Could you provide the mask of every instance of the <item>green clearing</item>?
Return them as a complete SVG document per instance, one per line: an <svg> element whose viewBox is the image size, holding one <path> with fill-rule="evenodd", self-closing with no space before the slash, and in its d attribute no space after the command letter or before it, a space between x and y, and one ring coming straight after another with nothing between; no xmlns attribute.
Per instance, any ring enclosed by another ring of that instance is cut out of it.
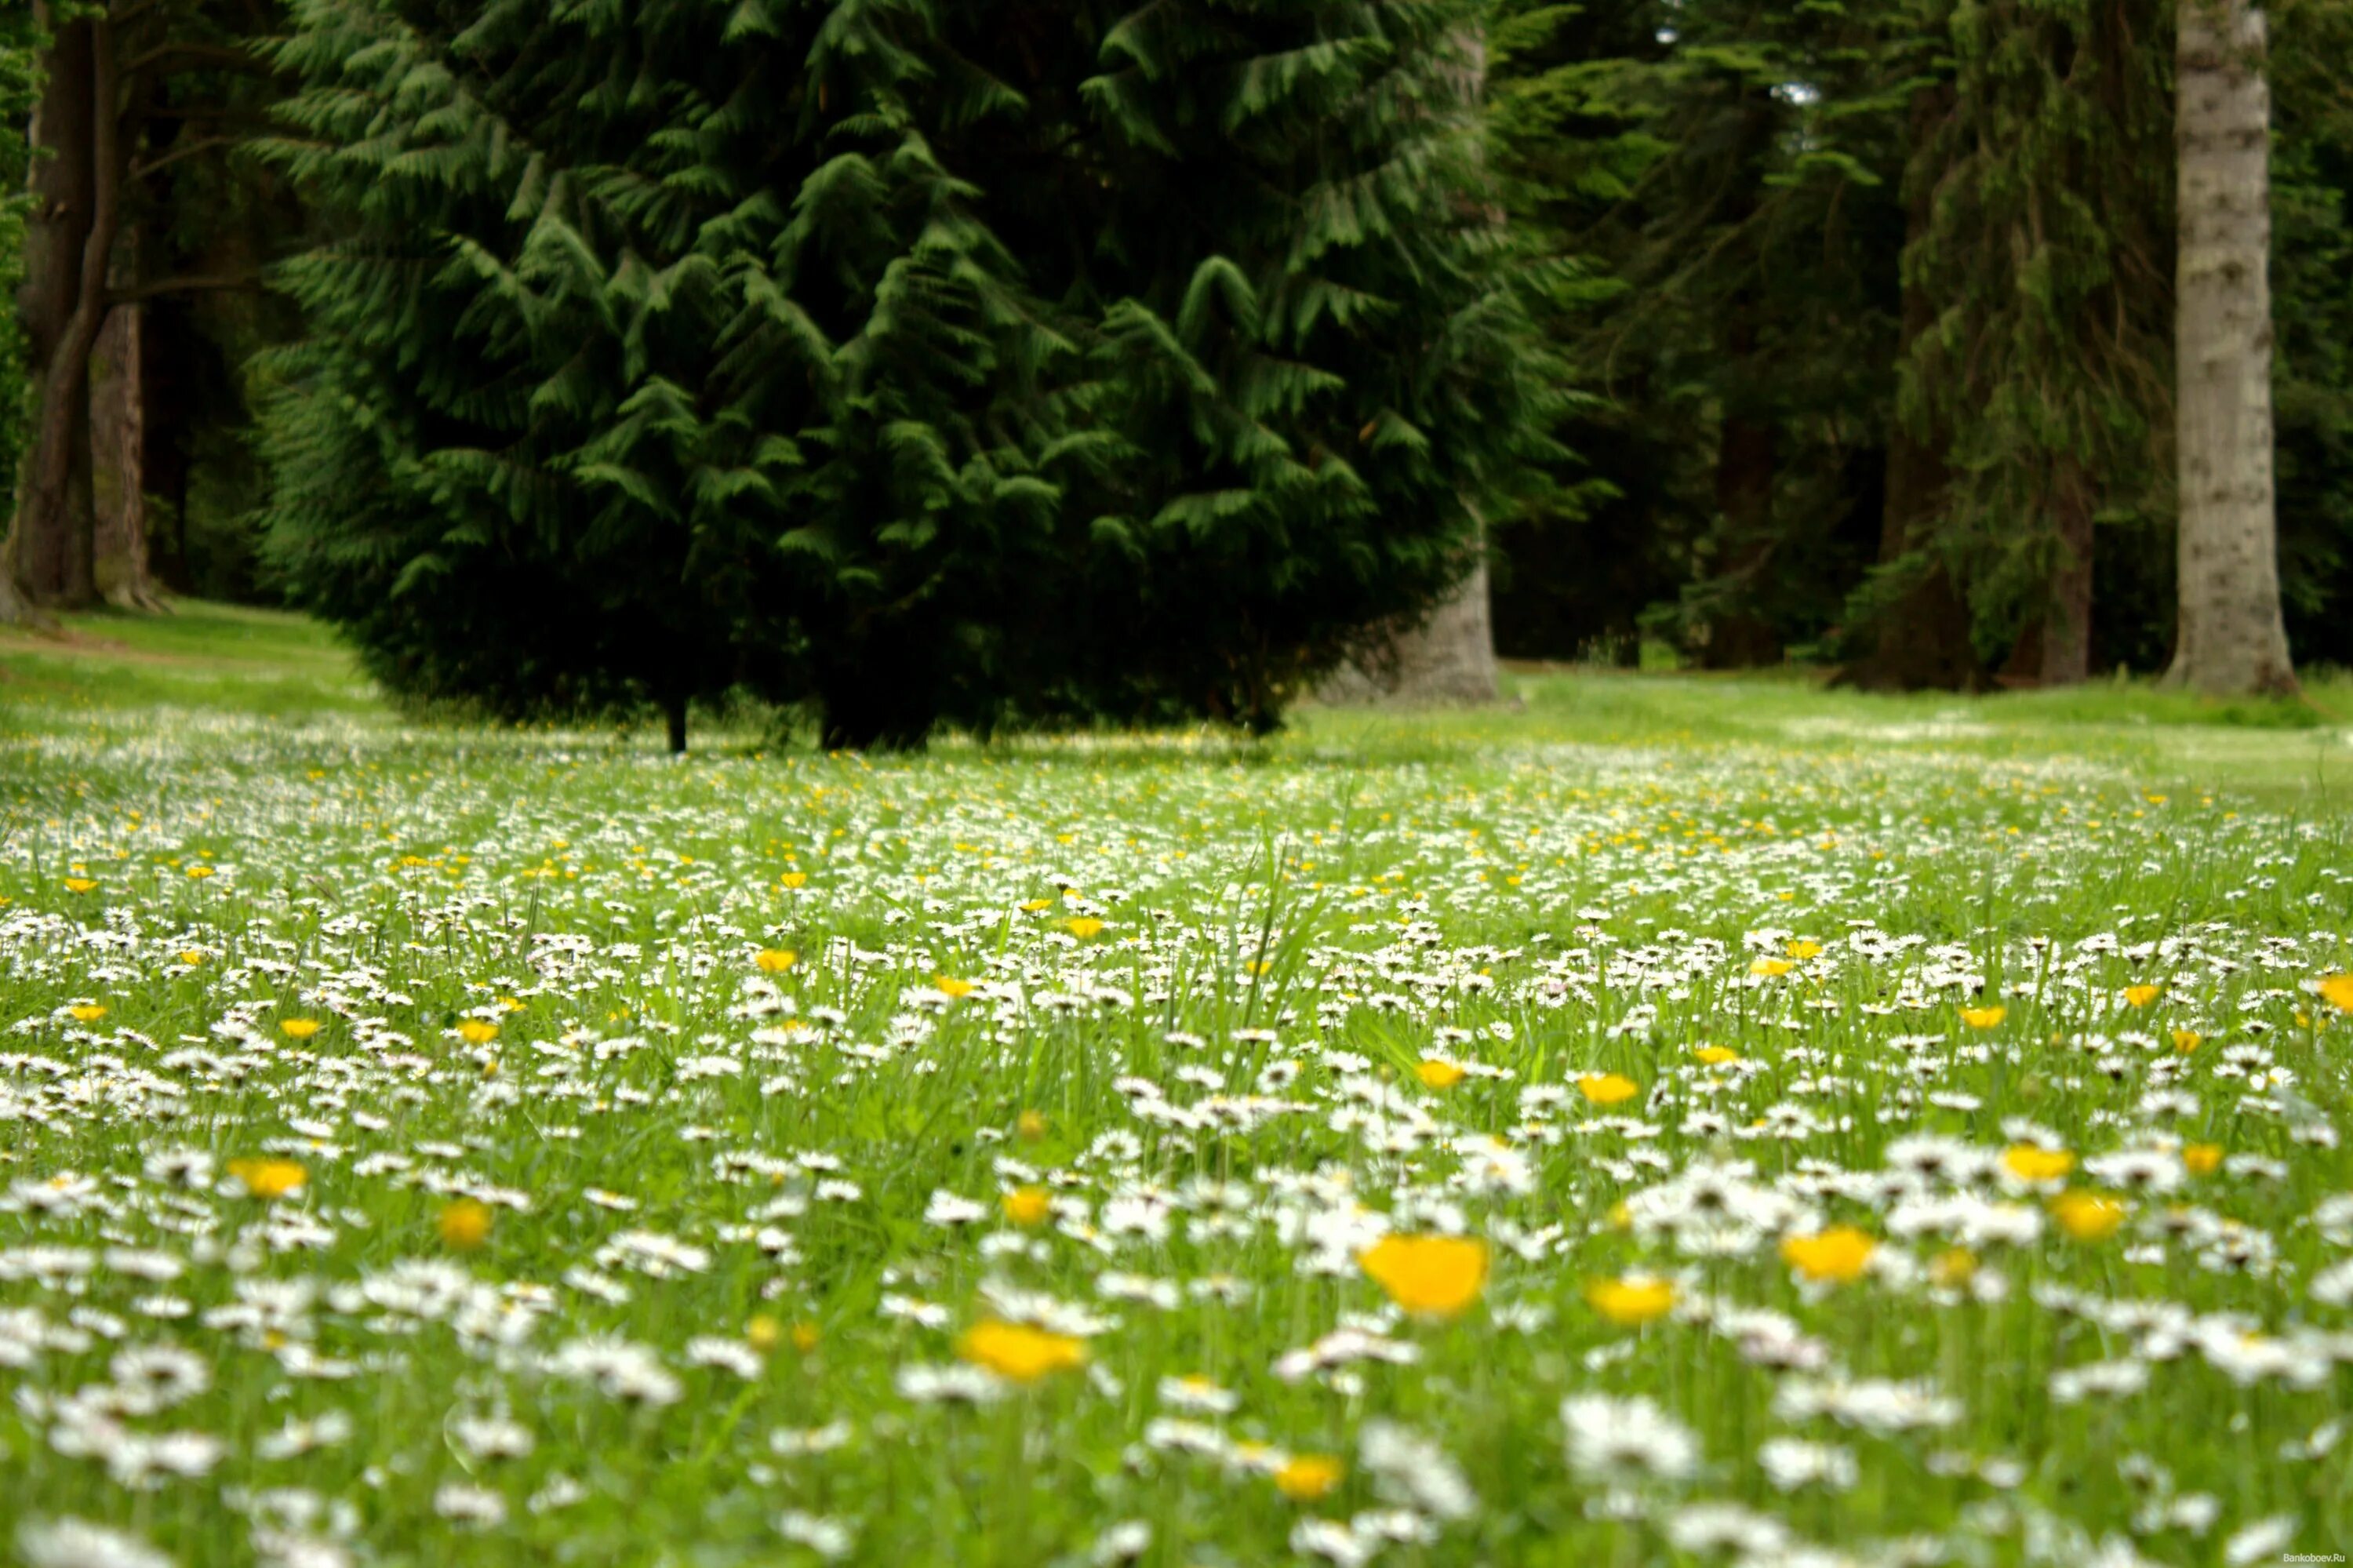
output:
<svg viewBox="0 0 2353 1568"><path fill-rule="evenodd" d="M1402 715L1309 708L1262 750L1270 757L1341 753L1370 760L1445 756L1471 748L1550 744L1715 746L1753 745L1807 751L1879 750L1956 751L2004 758L2068 756L2096 763L2147 787L2225 787L2295 813L2353 809L2353 673L2326 670L2308 675L2305 704L2215 702L2138 679L1983 696L1862 694L1833 689L1810 672L1720 676L1677 673L1639 673L1521 666L1504 676L1516 705L1478 712ZM291 717L311 715L388 715L328 630L299 615L184 600L169 617L100 614L66 618L64 639L0 630L0 705L26 724L50 725L79 710L179 706ZM723 750L757 747L775 737L737 715L715 737ZM1216 752L1253 750L1204 732L1187 742Z"/></svg>
<svg viewBox="0 0 2353 1568"><path fill-rule="evenodd" d="M107 1560L71 1520L104 1524L176 1563L2205 1563L2337 1550L2353 1533L2342 1412L2353 1399L2353 766L2339 683L2303 712L2231 713L2138 686L1964 700L1862 698L1793 678L1525 675L1521 711L1405 716L1318 711L1261 747L1201 734L944 743L919 757L821 756L744 723L677 764L645 733L494 732L386 712L316 630L291 618L188 605L174 619L77 620L70 641L0 646L0 1468L35 1565Z"/></svg>

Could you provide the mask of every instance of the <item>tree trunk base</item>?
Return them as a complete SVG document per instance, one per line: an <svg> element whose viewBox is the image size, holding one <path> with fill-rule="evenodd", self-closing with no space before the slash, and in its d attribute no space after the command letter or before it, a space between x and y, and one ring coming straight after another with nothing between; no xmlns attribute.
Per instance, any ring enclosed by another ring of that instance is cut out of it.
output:
<svg viewBox="0 0 2353 1568"><path fill-rule="evenodd" d="M1314 700L1327 705L1409 707L1472 706L1496 703L1500 694L1500 677L1493 647L1487 568L1482 559L1452 599L1441 605L1424 626L1391 636L1365 655L1334 672L1314 690Z"/></svg>

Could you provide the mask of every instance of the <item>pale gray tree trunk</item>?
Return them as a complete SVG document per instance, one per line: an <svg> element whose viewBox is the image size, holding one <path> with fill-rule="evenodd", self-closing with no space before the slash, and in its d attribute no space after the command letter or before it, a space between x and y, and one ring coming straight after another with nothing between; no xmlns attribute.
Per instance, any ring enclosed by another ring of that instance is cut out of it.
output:
<svg viewBox="0 0 2353 1568"><path fill-rule="evenodd" d="M2179 256L2177 280L2179 510L2179 636L2169 680L2221 694L2296 690L2283 620L2276 554L2271 366L2273 334L2267 272L2270 229L2268 178L2269 99L2263 70L2264 19L2253 0L2182 0L2178 19Z"/></svg>
<svg viewBox="0 0 2353 1568"><path fill-rule="evenodd" d="M1499 693L1497 663L1493 649L1488 575L1483 554L1469 577L1420 626L1381 637L1364 655L1329 676L1316 693L1317 700L1331 704L1416 706L1478 705L1496 701Z"/></svg>
<svg viewBox="0 0 2353 1568"><path fill-rule="evenodd" d="M1338 705L1453 705L1493 703L1499 696L1499 673L1493 645L1489 577L1483 530L1473 537L1474 565L1454 591L1419 625L1377 631L1359 656L1327 677L1314 694L1317 701ZM1487 58L1483 33L1473 31L1458 37L1461 50L1447 78L1465 114L1474 111L1482 96ZM1500 225L1504 216L1498 208L1487 219Z"/></svg>

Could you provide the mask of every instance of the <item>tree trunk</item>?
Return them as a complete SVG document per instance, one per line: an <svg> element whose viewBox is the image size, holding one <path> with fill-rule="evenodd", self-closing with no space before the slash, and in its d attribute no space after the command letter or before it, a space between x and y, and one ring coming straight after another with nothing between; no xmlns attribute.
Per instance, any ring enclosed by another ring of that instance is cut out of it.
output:
<svg viewBox="0 0 2353 1568"><path fill-rule="evenodd" d="M2214 694L2294 693L2296 689L2280 600L2275 530L2271 362L2273 336L2269 291L2268 90L2263 73L2264 18L2252 0L2182 0L2177 29L2178 261L2177 266L2178 635L2168 679Z"/></svg>
<svg viewBox="0 0 2353 1568"><path fill-rule="evenodd" d="M1845 682L1869 690L1975 689L1983 680L1971 641L1968 611L1946 565L1932 554L1951 477L1947 459L1947 431L1934 426L1921 431L1899 415L1891 426L1879 561L1885 567L1914 558L1916 572L1900 596L1880 608L1870 652L1844 672ZM1933 227L1936 184L1926 164L1944 122L1953 111L1956 94L1948 83L1916 90L1909 114L1905 255L1911 253ZM1901 288L1903 344L1899 358L1905 361L1936 323L1936 301L1907 270Z"/></svg>
<svg viewBox="0 0 2353 1568"><path fill-rule="evenodd" d="M2075 464L2062 464L2052 496L2062 556L2054 566L2040 635L2039 680L2045 686L2080 683L2089 676L2094 583L2094 510L2088 480Z"/></svg>
<svg viewBox="0 0 2353 1568"><path fill-rule="evenodd" d="M665 699L663 705L669 751L675 756L684 755L688 748L689 701L684 695Z"/></svg>
<svg viewBox="0 0 2353 1568"><path fill-rule="evenodd" d="M145 454L145 339L143 306L127 302L108 309L90 364L90 480L93 520L92 575L97 591L109 603L123 609L155 609L163 607L149 573ZM126 225L119 240L110 284L121 290L137 284L137 232Z"/></svg>
<svg viewBox="0 0 2353 1568"><path fill-rule="evenodd" d="M1334 673L1314 692L1317 701L1340 705L1446 706L1482 705L1498 700L1499 673L1493 647L1489 577L1482 547L1474 567L1460 587L1420 626L1391 635L1365 656Z"/></svg>
<svg viewBox="0 0 2353 1568"><path fill-rule="evenodd" d="M44 87L29 124L30 203L23 247L24 278L15 304L26 344L28 377L43 386L65 339L78 298L79 272L95 207L96 172L90 157L94 112L91 25L86 20L58 26L49 0L35 0L35 25L48 35L49 44L40 63ZM36 513L28 507L35 470L30 451L20 461L17 493L0 566L0 620L24 620L37 605L60 597L70 541L61 530L66 520L61 508ZM50 408L45 397L37 409L34 429L44 429Z"/></svg>
<svg viewBox="0 0 2353 1568"><path fill-rule="evenodd" d="M1770 423L1733 414L1725 418L1721 433L1716 474L1716 499L1729 553L1723 576L1738 585L1736 591L1745 601L1748 583L1762 570L1771 553L1771 502L1778 461L1776 432ZM1779 662L1782 649L1768 621L1745 607L1712 616L1702 654L1702 667L1717 670L1756 667ZM1736 338L1738 357L1747 358L1745 334Z"/></svg>
<svg viewBox="0 0 2353 1568"><path fill-rule="evenodd" d="M18 301L37 393L31 449L26 454L8 553L26 599L72 605L90 602L95 593L90 467L89 361L103 322L106 285L112 259L123 167L118 143L118 78L111 24L86 17L55 28L45 67L48 75L34 122L34 213L26 245L27 281ZM47 0L36 0L36 23L52 24Z"/></svg>

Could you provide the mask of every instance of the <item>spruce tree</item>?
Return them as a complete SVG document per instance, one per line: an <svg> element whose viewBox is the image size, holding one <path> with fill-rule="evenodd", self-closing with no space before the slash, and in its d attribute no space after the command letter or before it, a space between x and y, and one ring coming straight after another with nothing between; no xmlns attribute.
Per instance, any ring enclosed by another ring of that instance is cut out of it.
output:
<svg viewBox="0 0 2353 1568"><path fill-rule="evenodd" d="M1546 390L1475 181L1469 3L1053 5L1008 0L649 0L631 8L304 0L281 60L307 84L270 154L322 205L328 241L285 270L312 330L274 366L272 552L301 599L345 627L388 684L518 712L652 703L681 730L687 700L733 687L817 707L829 744L911 743L944 717L976 726L1203 713L1259 728L1369 624L1428 603L1468 569L1474 518L1541 439Z"/></svg>
<svg viewBox="0 0 2353 1568"><path fill-rule="evenodd" d="M1501 619L1508 629L1536 572L1584 579L1613 606L1550 590L1560 609L1601 620L1609 642L1630 654L1643 598L1666 599L1649 619L1703 662L1725 667L1768 662L1828 632L1874 542L1896 311L1892 251L1899 232L1900 116L1873 79L1871 8L1714 0L1573 7L1506 0L1494 30L1501 53L1494 124L1517 215L1573 268L1556 292L1554 315L1581 383L1607 403L1582 410L1566 440L1595 464L1589 474L1567 471L1554 512L1507 546L1513 576Z"/></svg>
<svg viewBox="0 0 2353 1568"><path fill-rule="evenodd" d="M2052 684L2082 680L2089 673L2098 528L2158 530L2168 502L2158 461L2170 424L2171 137L2168 10L2159 0L1958 0L1949 13L1954 106L1921 157L1933 189L1928 224L1906 244L1905 279L1935 303L1935 327L1913 338L1905 365L1907 411L1916 432L1938 432L1949 473L1932 554L1965 589L1981 656L2010 649L2013 673Z"/></svg>

